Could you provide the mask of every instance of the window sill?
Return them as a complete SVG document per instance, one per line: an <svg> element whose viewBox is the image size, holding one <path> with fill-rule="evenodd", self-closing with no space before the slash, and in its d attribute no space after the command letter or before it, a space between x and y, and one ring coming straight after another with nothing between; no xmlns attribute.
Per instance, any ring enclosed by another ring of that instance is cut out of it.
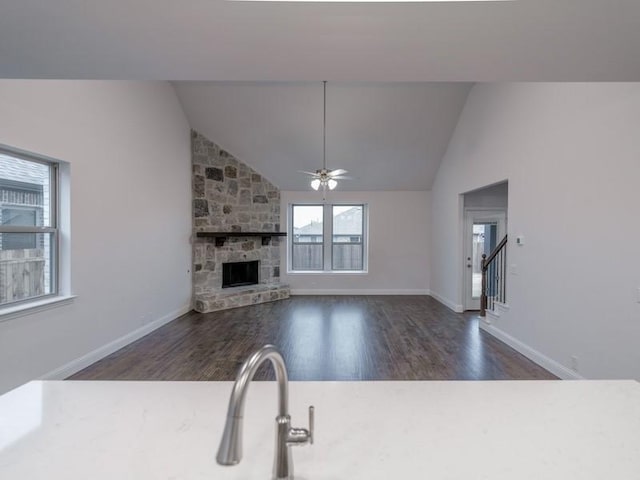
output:
<svg viewBox="0 0 640 480"><path fill-rule="evenodd" d="M367 275L369 271L359 271L339 270L325 271L314 270L310 271L287 271L287 275Z"/></svg>
<svg viewBox="0 0 640 480"><path fill-rule="evenodd" d="M76 297L75 295L59 295L16 305L0 308L0 322L11 320L19 317L36 313L72 303Z"/></svg>

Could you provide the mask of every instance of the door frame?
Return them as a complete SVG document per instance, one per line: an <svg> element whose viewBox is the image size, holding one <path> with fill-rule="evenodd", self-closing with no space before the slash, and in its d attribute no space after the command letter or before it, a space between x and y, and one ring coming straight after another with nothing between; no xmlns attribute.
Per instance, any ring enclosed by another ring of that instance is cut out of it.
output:
<svg viewBox="0 0 640 480"><path fill-rule="evenodd" d="M473 300L472 295L471 269L467 267L468 261L467 259L471 257L473 244L472 229L473 224L485 222L496 222L498 226L497 237L497 242L503 239L507 231L507 211L503 209L497 209L493 208L487 209L477 208L464 209L463 218L463 256L462 269L463 295L462 302L464 311L473 310L480 310L480 298Z"/></svg>

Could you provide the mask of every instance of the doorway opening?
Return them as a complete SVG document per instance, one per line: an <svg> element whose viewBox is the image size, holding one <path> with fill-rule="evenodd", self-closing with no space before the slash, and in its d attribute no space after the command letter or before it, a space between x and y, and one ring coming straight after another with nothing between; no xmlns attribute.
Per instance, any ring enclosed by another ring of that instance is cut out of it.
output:
<svg viewBox="0 0 640 480"><path fill-rule="evenodd" d="M480 306L482 290L482 254L489 256L506 234L507 230L508 198L508 182L504 182L487 187L464 194L464 217L463 240L464 249L463 268L463 294L465 310L480 310Z"/></svg>

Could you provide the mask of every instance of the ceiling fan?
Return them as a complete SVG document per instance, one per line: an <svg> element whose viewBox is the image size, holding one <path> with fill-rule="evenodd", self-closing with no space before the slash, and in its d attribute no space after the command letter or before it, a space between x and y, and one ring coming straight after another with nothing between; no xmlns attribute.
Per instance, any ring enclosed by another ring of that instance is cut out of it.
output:
<svg viewBox="0 0 640 480"><path fill-rule="evenodd" d="M337 180L345 180L350 178L343 175L349 172L344 169L328 170L326 164L326 87L327 81L323 81L323 167L314 172L304 171L300 171L298 172L312 176L311 186L314 190L318 190L322 187L323 191L327 189L331 190L335 189L338 183Z"/></svg>

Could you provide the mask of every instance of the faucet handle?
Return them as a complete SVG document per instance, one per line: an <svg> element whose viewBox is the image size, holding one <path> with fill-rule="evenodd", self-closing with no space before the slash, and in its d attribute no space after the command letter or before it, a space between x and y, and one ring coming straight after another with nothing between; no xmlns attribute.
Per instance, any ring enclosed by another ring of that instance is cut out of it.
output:
<svg viewBox="0 0 640 480"><path fill-rule="evenodd" d="M287 444L293 446L305 445L314 443L314 406L309 406L309 429L301 428L288 428L286 440ZM286 417L278 417L278 419Z"/></svg>
<svg viewBox="0 0 640 480"><path fill-rule="evenodd" d="M312 445L314 442L314 424L315 410L314 406L309 406L309 443Z"/></svg>

